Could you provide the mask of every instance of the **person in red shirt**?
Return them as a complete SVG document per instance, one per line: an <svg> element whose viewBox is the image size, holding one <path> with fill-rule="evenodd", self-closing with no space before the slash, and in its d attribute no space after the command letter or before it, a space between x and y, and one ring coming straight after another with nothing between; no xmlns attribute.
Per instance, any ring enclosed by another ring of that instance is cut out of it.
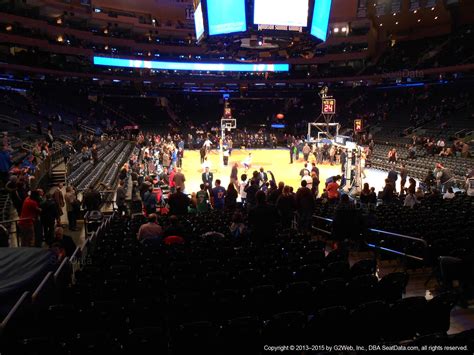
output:
<svg viewBox="0 0 474 355"><path fill-rule="evenodd" d="M170 173L169 176L169 186L172 193L174 193L176 190L176 184L174 180L174 178L176 174L176 168L172 168Z"/></svg>
<svg viewBox="0 0 474 355"><path fill-rule="evenodd" d="M20 220L18 224L20 235L20 242L22 247L35 247L35 223L38 219L41 209L39 208L40 194L36 189L30 192L30 196L25 199L23 203L20 216Z"/></svg>
<svg viewBox="0 0 474 355"><path fill-rule="evenodd" d="M337 177L335 177L332 182L329 183L326 188L328 196L328 200L331 202L336 202L339 198L339 189L340 185L338 184L339 178Z"/></svg>
<svg viewBox="0 0 474 355"><path fill-rule="evenodd" d="M179 236L169 236L165 238L164 237L163 243L166 245L183 244L185 243L185 239Z"/></svg>

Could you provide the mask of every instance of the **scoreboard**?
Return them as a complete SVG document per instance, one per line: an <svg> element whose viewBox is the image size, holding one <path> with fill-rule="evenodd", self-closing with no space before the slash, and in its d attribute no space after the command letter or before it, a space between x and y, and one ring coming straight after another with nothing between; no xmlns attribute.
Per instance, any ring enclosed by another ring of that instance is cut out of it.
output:
<svg viewBox="0 0 474 355"><path fill-rule="evenodd" d="M323 98L322 101L322 114L332 115L336 113L336 100L332 98Z"/></svg>
<svg viewBox="0 0 474 355"><path fill-rule="evenodd" d="M363 130L363 124L361 119L355 119L354 122L354 132L359 133Z"/></svg>

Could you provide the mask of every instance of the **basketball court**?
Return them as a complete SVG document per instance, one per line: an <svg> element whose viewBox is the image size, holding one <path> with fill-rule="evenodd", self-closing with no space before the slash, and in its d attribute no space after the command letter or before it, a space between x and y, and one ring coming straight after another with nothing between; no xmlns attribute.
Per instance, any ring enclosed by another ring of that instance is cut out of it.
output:
<svg viewBox="0 0 474 355"><path fill-rule="evenodd" d="M290 158L289 149L234 149L230 157L228 166L223 166L222 161L222 157L219 151L214 149L208 156L208 160L210 163L210 169L214 175L214 181L219 178L222 182L222 185L227 188L230 181L230 177L231 169L234 163L238 163L238 173L239 179L242 174L246 172L243 165L243 161L247 158L248 153L252 153L252 163L247 172L249 177L254 170L259 170L262 166L266 172L271 171L274 175L276 182L282 181L293 187L295 191L299 188L301 179L299 174L304 165L303 157L301 153L299 161L295 161L290 165ZM187 193L197 192L200 188L199 186L202 182L202 174L203 170L200 160L199 150L186 150L184 154L183 165L182 170L186 178L185 184ZM372 169L366 169L367 178L363 180L376 188L376 191L383 189L385 176L386 177L388 173ZM320 173L320 194L324 187L324 183L327 178L336 175L341 174L341 168L340 164L331 166L330 164L322 164L318 166Z"/></svg>

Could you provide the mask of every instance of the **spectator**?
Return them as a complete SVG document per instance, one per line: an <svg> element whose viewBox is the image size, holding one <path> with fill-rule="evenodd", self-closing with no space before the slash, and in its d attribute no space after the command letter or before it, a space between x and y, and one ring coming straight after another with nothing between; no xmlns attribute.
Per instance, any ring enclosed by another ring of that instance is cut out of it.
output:
<svg viewBox="0 0 474 355"><path fill-rule="evenodd" d="M182 172L181 168L178 168L174 176L173 180L177 190L178 188L183 192L185 192L185 182L186 180L184 175Z"/></svg>
<svg viewBox="0 0 474 355"><path fill-rule="evenodd" d="M392 182L387 178L386 180L385 178L385 186L382 192L382 201L385 203L390 203L394 201L394 190Z"/></svg>
<svg viewBox="0 0 474 355"><path fill-rule="evenodd" d="M119 216L122 216L123 214L127 215L128 214L127 210L126 201L126 196L125 181L123 180L119 180L119 185L116 192L116 203L118 210Z"/></svg>
<svg viewBox="0 0 474 355"><path fill-rule="evenodd" d="M401 177L400 186L400 192L403 192L405 187L406 179L407 181L408 171L405 164L402 163L401 165L400 172L400 179Z"/></svg>
<svg viewBox="0 0 474 355"><path fill-rule="evenodd" d="M396 150L397 149L393 148L388 152L388 162L391 163L396 163L398 159L398 155Z"/></svg>
<svg viewBox="0 0 474 355"><path fill-rule="evenodd" d="M233 183L229 183L228 188L226 192L224 204L226 210L233 210L236 208L237 204L237 200L238 194Z"/></svg>
<svg viewBox="0 0 474 355"><path fill-rule="evenodd" d="M360 239L361 232L363 231L363 222L360 214L353 204L350 200L348 195L344 194L336 208L334 218L332 225L333 229L332 236L336 243L337 248L344 248L344 241L349 240L356 241Z"/></svg>
<svg viewBox="0 0 474 355"><path fill-rule="evenodd" d="M96 144L93 144L92 147L90 154L94 165L97 165L98 161L98 150Z"/></svg>
<svg viewBox="0 0 474 355"><path fill-rule="evenodd" d="M77 198L76 193L71 185L66 188L65 202L68 220L68 226L69 230L73 231L77 231L77 217L80 210L80 203Z"/></svg>
<svg viewBox="0 0 474 355"><path fill-rule="evenodd" d="M238 164L236 163L234 163L231 170L230 181L232 183L237 187L238 187Z"/></svg>
<svg viewBox="0 0 474 355"><path fill-rule="evenodd" d="M332 203L334 203L338 201L339 197L339 186L338 182L341 178L339 175L334 177L333 177L332 181L327 184L326 189L328 196L328 201Z"/></svg>
<svg viewBox="0 0 474 355"><path fill-rule="evenodd" d="M305 145L303 147L302 151L305 163L306 161L307 163L309 159L309 155L311 152L311 148L306 142Z"/></svg>
<svg viewBox="0 0 474 355"><path fill-rule="evenodd" d="M448 188L446 193L444 193L443 198L444 199L451 199L455 197L455 194L452 187L450 187Z"/></svg>
<svg viewBox="0 0 474 355"><path fill-rule="evenodd" d="M369 204L370 196L370 190L369 185L368 183L364 183L363 188L360 195L360 201L361 205L363 208L367 208Z"/></svg>
<svg viewBox="0 0 474 355"><path fill-rule="evenodd" d="M276 225L278 217L275 207L271 206L266 203L266 197L264 191L258 191L255 195L256 206L249 211L248 220L249 227L251 230L252 240L261 252L264 244L270 241L275 237Z"/></svg>
<svg viewBox="0 0 474 355"><path fill-rule="evenodd" d="M318 176L316 172L315 171L311 171L312 184L311 185L311 190L314 196L317 197L319 193L319 187L320 181Z"/></svg>
<svg viewBox="0 0 474 355"><path fill-rule="evenodd" d="M387 180L388 179L392 185L394 191L396 191L396 182L398 178L398 174L397 171L393 168L388 172Z"/></svg>
<svg viewBox="0 0 474 355"><path fill-rule="evenodd" d="M255 199L256 194L259 190L258 181L254 179L250 179L250 186L248 183L244 189L244 191L246 194L246 202L249 208L255 207L256 203L256 197Z"/></svg>
<svg viewBox="0 0 474 355"><path fill-rule="evenodd" d="M302 180L301 185L296 194L296 207L298 214L299 219L298 221L299 229L304 232L308 232L311 230L312 222L312 217L315 205L315 200L313 195L311 191L307 186L306 180Z"/></svg>
<svg viewBox="0 0 474 355"><path fill-rule="evenodd" d="M214 209L218 209L219 210L224 208L225 202L226 191L224 187L221 186L221 182L218 178L215 182L215 186L212 190L212 194L211 196L212 202Z"/></svg>
<svg viewBox="0 0 474 355"><path fill-rule="evenodd" d="M404 201L404 206L407 207L412 208L417 204L419 203L418 199L417 199L415 194L409 191L408 192Z"/></svg>
<svg viewBox="0 0 474 355"><path fill-rule="evenodd" d="M169 213L172 215L186 215L188 212L188 208L190 205L190 199L186 194L182 192L181 187L177 187L175 193L170 194L169 198L168 199L168 203L170 207L170 209Z"/></svg>
<svg viewBox="0 0 474 355"><path fill-rule="evenodd" d="M3 146L1 151L0 152L0 186L4 186L7 182L9 177L9 172L12 165L11 156L10 150L5 146Z"/></svg>
<svg viewBox="0 0 474 355"><path fill-rule="evenodd" d="M55 201L58 207L58 211L60 217L61 216L63 215L63 209L65 205L65 203L64 196L62 191L63 187L63 183L59 183L54 189L52 194Z"/></svg>
<svg viewBox="0 0 474 355"><path fill-rule="evenodd" d="M282 194L277 198L276 206L281 222L283 228L290 228L291 226L296 208L296 203L295 198L290 192L290 186L284 186Z"/></svg>
<svg viewBox="0 0 474 355"><path fill-rule="evenodd" d="M35 247L35 224L38 220L41 210L39 205L40 199L40 195L38 190L34 190L30 192L30 196L24 200L21 212L20 219L18 223L20 235L20 239L21 243L20 246L25 247ZM38 240L40 237L38 234Z"/></svg>
<svg viewBox="0 0 474 355"><path fill-rule="evenodd" d="M241 181L239 185L239 187L242 205L246 206L246 200L247 194L245 190L248 184L247 180L247 176L246 174L242 174L241 177Z"/></svg>
<svg viewBox="0 0 474 355"><path fill-rule="evenodd" d="M370 188L369 201L369 208L373 207L374 208L376 207L377 203L377 195L374 187L372 187Z"/></svg>
<svg viewBox="0 0 474 355"><path fill-rule="evenodd" d="M312 186L313 180L309 174L309 171L306 169L303 170L303 175L301 179L301 181L305 181L306 183L307 189L308 187L311 191L312 190Z"/></svg>
<svg viewBox="0 0 474 355"><path fill-rule="evenodd" d="M209 209L209 196L208 191L205 184L200 184L200 189L201 190L196 193L196 209L197 213L203 213L208 211Z"/></svg>
<svg viewBox="0 0 474 355"><path fill-rule="evenodd" d="M238 239L245 235L247 231L247 228L245 224L244 225L244 220L241 212L235 212L232 217L232 222L230 227L229 228L231 233L234 238Z"/></svg>
<svg viewBox="0 0 474 355"><path fill-rule="evenodd" d="M54 235L55 227L56 223L60 224L60 219L59 208L52 194L47 192L46 199L40 204L41 210L41 222L43 229L43 234L44 240L50 247L54 240ZM35 241L38 242L38 240Z"/></svg>
<svg viewBox="0 0 474 355"><path fill-rule="evenodd" d="M177 216L173 215L171 215L169 219L169 223L168 227L164 230L163 235L164 238L171 236L177 236L182 238L186 238L186 233L184 228L179 221Z"/></svg>
<svg viewBox="0 0 474 355"><path fill-rule="evenodd" d="M210 172L209 167L206 167L204 172L202 174L202 181L205 185L206 189L207 189L210 191L212 188L213 178L213 174L214 173Z"/></svg>
<svg viewBox="0 0 474 355"><path fill-rule="evenodd" d="M83 196L83 202L82 200L83 207L86 211L87 212L100 210L100 207L102 203L102 199L100 193L94 189L93 185L90 185L88 189L86 191Z"/></svg>
<svg viewBox="0 0 474 355"><path fill-rule="evenodd" d="M140 226L137 236L137 239L140 241L151 238L158 238L162 236L163 232L162 228L157 222L157 216L155 213L151 213L147 218L148 222Z"/></svg>
<svg viewBox="0 0 474 355"><path fill-rule="evenodd" d="M278 199L281 195L283 193L284 185L285 187L284 182L279 182L278 187L277 189L275 183L272 179L270 183L271 188L267 194L267 201L269 204L276 205Z"/></svg>
<svg viewBox="0 0 474 355"><path fill-rule="evenodd" d="M71 257L76 249L76 245L73 240L70 236L64 235L64 229L59 226L55 228L55 233L54 244L59 245L60 249L64 251L64 256Z"/></svg>

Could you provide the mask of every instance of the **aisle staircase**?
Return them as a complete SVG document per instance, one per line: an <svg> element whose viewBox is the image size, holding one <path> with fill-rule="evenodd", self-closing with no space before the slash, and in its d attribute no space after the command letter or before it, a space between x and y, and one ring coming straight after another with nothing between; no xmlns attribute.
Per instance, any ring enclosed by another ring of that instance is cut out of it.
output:
<svg viewBox="0 0 474 355"><path fill-rule="evenodd" d="M50 184L52 185L56 185L60 183L61 183L65 184L66 180L66 172L67 174L66 168L64 163L61 163L51 169L50 178Z"/></svg>

